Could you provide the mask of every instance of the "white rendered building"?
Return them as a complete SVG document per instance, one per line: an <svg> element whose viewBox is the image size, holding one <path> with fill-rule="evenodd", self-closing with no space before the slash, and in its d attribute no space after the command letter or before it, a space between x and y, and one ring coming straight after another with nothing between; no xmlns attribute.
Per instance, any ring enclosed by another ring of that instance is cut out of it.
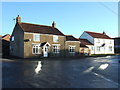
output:
<svg viewBox="0 0 120 90"><path fill-rule="evenodd" d="M100 33L85 31L84 31L82 35L81 34L80 39L86 39L93 44L93 49L92 47L93 52L92 50L91 54L114 54L114 39L111 38L104 33L106 32Z"/></svg>

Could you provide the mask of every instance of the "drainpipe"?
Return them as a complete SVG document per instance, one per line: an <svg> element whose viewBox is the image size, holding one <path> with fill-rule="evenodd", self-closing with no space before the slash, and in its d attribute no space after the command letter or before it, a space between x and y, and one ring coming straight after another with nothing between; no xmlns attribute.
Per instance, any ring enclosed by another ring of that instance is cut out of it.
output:
<svg viewBox="0 0 120 90"><path fill-rule="evenodd" d="M64 38L64 58L66 55L66 50L65 46L66 40L66 35Z"/></svg>

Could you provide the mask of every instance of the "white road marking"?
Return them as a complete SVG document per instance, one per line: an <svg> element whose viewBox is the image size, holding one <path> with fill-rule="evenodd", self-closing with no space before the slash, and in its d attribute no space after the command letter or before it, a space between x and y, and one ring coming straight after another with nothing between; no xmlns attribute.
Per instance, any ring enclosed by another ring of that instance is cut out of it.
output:
<svg viewBox="0 0 120 90"><path fill-rule="evenodd" d="M83 71L83 73L87 73L91 72L94 68L95 67L89 67L87 70Z"/></svg>
<svg viewBox="0 0 120 90"><path fill-rule="evenodd" d="M106 58L110 58L112 56L106 56Z"/></svg>
<svg viewBox="0 0 120 90"><path fill-rule="evenodd" d="M113 83L113 84L118 86L119 88L120 86L120 84L109 79L104 77L104 76L98 74L94 72L91 71L96 67L91 66L93 67L90 67L86 70L82 72L85 73L89 73L90 72L97 76L110 82ZM103 64L97 69L99 69L103 70L107 68L109 64Z"/></svg>
<svg viewBox="0 0 120 90"><path fill-rule="evenodd" d="M39 61L36 69L35 70L36 73L38 74L41 69L42 71L41 66L42 68L41 62L42 61Z"/></svg>
<svg viewBox="0 0 120 90"><path fill-rule="evenodd" d="M118 86L120 86L120 84L113 81L107 78L105 78L105 77L94 72L92 72L93 74L106 80L113 83L114 84Z"/></svg>
<svg viewBox="0 0 120 90"><path fill-rule="evenodd" d="M100 67L98 69L104 70L110 65L108 64L104 64L100 65Z"/></svg>

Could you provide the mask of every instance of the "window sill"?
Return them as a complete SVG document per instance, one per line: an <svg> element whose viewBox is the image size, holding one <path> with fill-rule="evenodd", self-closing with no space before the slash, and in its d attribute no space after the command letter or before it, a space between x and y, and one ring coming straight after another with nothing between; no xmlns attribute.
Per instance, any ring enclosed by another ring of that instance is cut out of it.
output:
<svg viewBox="0 0 120 90"><path fill-rule="evenodd" d="M39 41L33 41L36 42L41 42Z"/></svg>

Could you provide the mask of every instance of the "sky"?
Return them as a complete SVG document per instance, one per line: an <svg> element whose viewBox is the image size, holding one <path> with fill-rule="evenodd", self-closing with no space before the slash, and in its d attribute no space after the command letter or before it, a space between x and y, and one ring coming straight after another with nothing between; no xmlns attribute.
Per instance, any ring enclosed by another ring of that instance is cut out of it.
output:
<svg viewBox="0 0 120 90"><path fill-rule="evenodd" d="M2 23L0 26L1 28L2 26L2 35L9 34L11 35L15 25L15 20L13 19L17 17L17 15L20 15L22 23L23 22L31 23L35 24L46 25L51 26L53 21L55 21L56 25L56 26L60 31L66 35L72 35L77 38L79 38L81 34L85 31L97 32L101 33L104 31L105 31L107 35L113 38L118 36L118 3L116 2L2 2L2 4L0 2L0 6L2 5Z"/></svg>

